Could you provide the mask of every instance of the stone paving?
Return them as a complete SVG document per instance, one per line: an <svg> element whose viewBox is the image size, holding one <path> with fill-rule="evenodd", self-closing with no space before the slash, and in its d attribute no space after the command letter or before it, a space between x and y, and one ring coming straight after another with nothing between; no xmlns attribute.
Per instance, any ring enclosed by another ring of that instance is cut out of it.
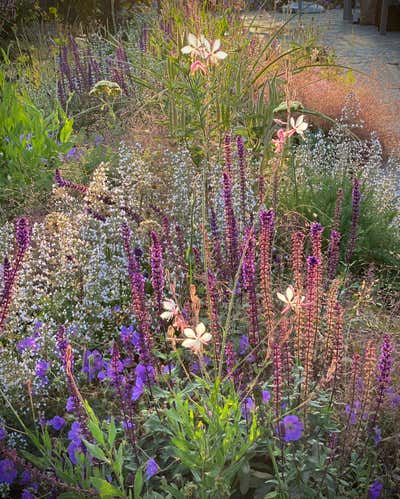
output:
<svg viewBox="0 0 400 499"><path fill-rule="evenodd" d="M365 26L343 21L343 9L334 9L318 14L305 14L291 21L292 29L301 29L302 25L306 29L315 29L319 34L323 44L333 48L338 58L338 63L349 66L372 76L377 75L389 94L396 93L400 97L400 32L389 32L385 35L380 35L376 26ZM249 19L254 15L254 31L267 34L271 29L286 18L285 14L271 13L260 11L247 14ZM357 11L353 11L354 19L358 17Z"/></svg>

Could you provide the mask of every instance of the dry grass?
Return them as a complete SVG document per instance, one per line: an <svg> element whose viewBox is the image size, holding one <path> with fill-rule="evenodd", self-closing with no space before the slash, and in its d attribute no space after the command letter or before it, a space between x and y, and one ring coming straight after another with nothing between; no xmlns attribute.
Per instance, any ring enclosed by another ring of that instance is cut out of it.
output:
<svg viewBox="0 0 400 499"><path fill-rule="evenodd" d="M398 146L400 137L400 129L398 118L400 111L400 102L398 90L385 86L379 78L379 68L375 66L375 71L371 73L371 77L358 76L354 77L346 77L333 70L326 71L319 68L312 68L307 71L293 77L292 85L295 90L296 98L302 102L306 108L312 109L334 118L339 118L347 95L352 92L356 95L360 103L361 111L361 117L364 122L364 128L360 135L367 138L372 131L376 132L382 144L385 153L394 152ZM315 119L313 123L324 128L329 128L330 124L322 120Z"/></svg>

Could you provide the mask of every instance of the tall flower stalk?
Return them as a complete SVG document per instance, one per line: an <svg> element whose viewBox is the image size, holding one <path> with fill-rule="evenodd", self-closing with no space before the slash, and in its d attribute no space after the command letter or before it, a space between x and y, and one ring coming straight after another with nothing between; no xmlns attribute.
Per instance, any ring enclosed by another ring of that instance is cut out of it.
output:
<svg viewBox="0 0 400 499"><path fill-rule="evenodd" d="M3 286L0 301L0 333L3 331L10 307L19 272L20 272L22 267L24 258L28 249L30 242L30 227L28 219L23 217L16 221L15 231L16 249L15 251L13 265L11 265L8 257L5 256L3 268Z"/></svg>
<svg viewBox="0 0 400 499"><path fill-rule="evenodd" d="M246 240L248 240L247 248L245 254L242 271L243 277L243 285L248 296L249 304L249 338L250 344L253 348L257 346L259 339L258 312L255 278L255 241L253 231L251 228L246 231Z"/></svg>
<svg viewBox="0 0 400 499"><path fill-rule="evenodd" d="M356 244L358 232L358 225L360 213L360 206L361 196L360 185L358 179L354 179L352 193L352 220L349 239L346 259L348 263L352 260Z"/></svg>
<svg viewBox="0 0 400 499"><path fill-rule="evenodd" d="M260 254L260 277L263 309L267 331L266 332L268 347L272 340L274 328L274 315L272 299L271 269L272 247L275 229L275 216L273 210L261 211L259 216L260 222L260 234L259 238Z"/></svg>
<svg viewBox="0 0 400 499"><path fill-rule="evenodd" d="M159 315L162 309L162 302L164 283L163 260L163 252L161 243L155 231L151 231L151 247L150 251L151 257L151 274L152 284L154 292L155 302Z"/></svg>
<svg viewBox="0 0 400 499"><path fill-rule="evenodd" d="M223 171L223 192L225 216L225 225L226 243L228 255L229 267L229 275L233 277L237 268L238 260L238 228L233 206L231 177L228 171Z"/></svg>

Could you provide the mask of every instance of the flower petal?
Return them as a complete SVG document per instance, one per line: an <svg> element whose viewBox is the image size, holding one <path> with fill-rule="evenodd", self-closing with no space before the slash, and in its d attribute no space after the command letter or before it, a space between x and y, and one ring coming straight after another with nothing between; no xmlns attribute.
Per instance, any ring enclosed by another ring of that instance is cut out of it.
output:
<svg viewBox="0 0 400 499"><path fill-rule="evenodd" d="M181 48L181 53L185 54L189 54L193 52L193 48L189 45L185 46Z"/></svg>
<svg viewBox="0 0 400 499"><path fill-rule="evenodd" d="M194 47L198 48L200 45L201 44L200 41L194 34L190 33L189 33L187 37L188 43L193 47Z"/></svg>
<svg viewBox="0 0 400 499"><path fill-rule="evenodd" d="M221 43L220 39L216 39L213 43L212 50L212 52L216 52L220 49L221 45Z"/></svg>
<svg viewBox="0 0 400 499"><path fill-rule="evenodd" d="M196 346L197 340L193 339L185 339L182 343L182 345L183 347L192 349L193 348Z"/></svg>
<svg viewBox="0 0 400 499"><path fill-rule="evenodd" d="M289 286L286 291L286 296L289 302L293 300L294 295L294 291L292 286Z"/></svg>
<svg viewBox="0 0 400 499"><path fill-rule="evenodd" d="M196 339L197 337L193 329L189 328L185 328L184 331L184 335L188 338Z"/></svg>
<svg viewBox="0 0 400 499"><path fill-rule="evenodd" d="M195 329L196 329L197 336L200 336L204 334L206 330L204 323L200 322L196 327Z"/></svg>
<svg viewBox="0 0 400 499"><path fill-rule="evenodd" d="M211 341L212 337L211 333L206 333L201 336L201 340L203 343L207 343Z"/></svg>
<svg viewBox="0 0 400 499"><path fill-rule="evenodd" d="M278 292L277 291L277 295L278 299L285 303L287 303L287 298L282 294Z"/></svg>
<svg viewBox="0 0 400 499"><path fill-rule="evenodd" d="M229 55L225 52L220 50L215 53L214 52L214 57L215 57L220 60L226 59L225 58Z"/></svg>

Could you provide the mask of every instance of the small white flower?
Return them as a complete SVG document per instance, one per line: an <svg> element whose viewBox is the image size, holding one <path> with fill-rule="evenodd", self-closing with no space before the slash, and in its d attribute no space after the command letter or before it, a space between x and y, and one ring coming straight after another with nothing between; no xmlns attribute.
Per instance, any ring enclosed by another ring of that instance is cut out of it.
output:
<svg viewBox="0 0 400 499"><path fill-rule="evenodd" d="M299 309L303 304L305 297L303 296L295 295L293 286L291 284L286 290L285 295L278 292L277 295L278 299L286 304L285 308L283 309L281 313L284 314L288 312L291 309L295 311Z"/></svg>
<svg viewBox="0 0 400 499"><path fill-rule="evenodd" d="M163 302L163 307L165 311L161 313L160 317L165 320L172 320L176 315L178 311L178 307L172 299L168 299Z"/></svg>
<svg viewBox="0 0 400 499"><path fill-rule="evenodd" d="M198 57L205 60L210 64L215 65L221 60L225 59L228 54L220 49L221 45L221 41L218 39L215 40L211 46L210 42L206 39L204 35L197 37L189 32L187 39L188 39L188 45L182 47L181 51L183 54L190 55L195 58Z"/></svg>
<svg viewBox="0 0 400 499"><path fill-rule="evenodd" d="M183 347L191 349L196 354L200 353L203 347L207 345L212 339L212 335L206 332L205 326L201 321L196 327L194 331L192 328L184 328L184 335L186 338L182 343Z"/></svg>
<svg viewBox="0 0 400 499"><path fill-rule="evenodd" d="M308 127L308 123L304 122L304 115L300 115L297 119L296 121L292 116L290 119L290 124L292 128L295 132L303 137L304 132Z"/></svg>

